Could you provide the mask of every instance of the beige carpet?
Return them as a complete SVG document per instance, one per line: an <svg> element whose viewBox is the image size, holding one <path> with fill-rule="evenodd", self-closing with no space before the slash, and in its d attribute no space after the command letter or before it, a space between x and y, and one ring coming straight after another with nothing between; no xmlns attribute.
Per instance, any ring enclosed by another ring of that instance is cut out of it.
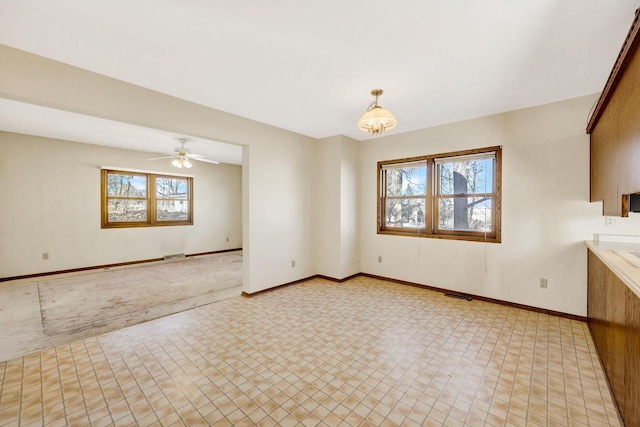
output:
<svg viewBox="0 0 640 427"><path fill-rule="evenodd" d="M45 335L70 334L92 331L99 333L132 325L206 304L240 294L242 285L242 251L182 259L111 270L103 270L47 280L37 281L43 328Z"/></svg>

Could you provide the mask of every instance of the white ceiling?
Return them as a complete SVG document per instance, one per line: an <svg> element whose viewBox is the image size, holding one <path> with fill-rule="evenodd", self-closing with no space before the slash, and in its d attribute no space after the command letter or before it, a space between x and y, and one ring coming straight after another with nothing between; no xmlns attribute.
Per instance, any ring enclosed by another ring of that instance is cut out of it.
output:
<svg viewBox="0 0 640 427"><path fill-rule="evenodd" d="M326 0L319 2L284 0L135 0L0 0L0 43L198 103L317 138L341 134L362 140L369 137L357 129L356 123L371 100L370 90L379 87L386 90L379 103L398 117L397 133L551 102L601 91L638 7L637 0L406 0L395 2L379 0Z"/></svg>
<svg viewBox="0 0 640 427"><path fill-rule="evenodd" d="M40 136L127 149L152 153L172 153L174 149L180 146L178 138L187 138L186 148L190 149L192 153L202 155L204 158L230 164L242 165L242 147L181 134L175 134L164 131L68 112L0 98L0 129L11 132ZM150 158L157 157L150 154Z"/></svg>

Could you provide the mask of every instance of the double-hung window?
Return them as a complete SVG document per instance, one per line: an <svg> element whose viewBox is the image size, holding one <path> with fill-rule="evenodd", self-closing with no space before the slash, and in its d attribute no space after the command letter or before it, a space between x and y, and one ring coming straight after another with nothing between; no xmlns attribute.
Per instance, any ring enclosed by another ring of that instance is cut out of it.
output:
<svg viewBox="0 0 640 427"><path fill-rule="evenodd" d="M384 188L383 194L384 216L383 220L385 227L405 229L405 228L414 229L424 228L425 224L426 199L427 191L427 166L426 161L412 161L408 162L401 162L384 165L381 170Z"/></svg>
<svg viewBox="0 0 640 427"><path fill-rule="evenodd" d="M164 175L149 173L102 169L102 199L101 208L102 228L144 227L149 226L185 225L193 225L193 178L184 176Z"/></svg>
<svg viewBox="0 0 640 427"><path fill-rule="evenodd" d="M378 201L378 233L425 237L496 242L501 242L500 222L501 150L499 146L479 149L379 162L378 169L379 196Z"/></svg>

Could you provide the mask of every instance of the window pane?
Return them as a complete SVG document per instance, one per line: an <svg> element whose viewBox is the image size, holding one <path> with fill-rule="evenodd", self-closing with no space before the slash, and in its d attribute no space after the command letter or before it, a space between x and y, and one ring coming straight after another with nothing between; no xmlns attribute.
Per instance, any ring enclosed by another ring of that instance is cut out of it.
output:
<svg viewBox="0 0 640 427"><path fill-rule="evenodd" d="M147 185L146 176L125 174L108 173L107 192L109 197L146 197L146 191Z"/></svg>
<svg viewBox="0 0 640 427"><path fill-rule="evenodd" d="M426 165L420 166L401 168L391 168L386 170L387 176L387 196L399 196L422 195L426 194Z"/></svg>
<svg viewBox="0 0 640 427"><path fill-rule="evenodd" d="M439 199L438 229L445 230L475 231L492 232L491 218L492 198L477 197L473 198L458 197Z"/></svg>
<svg viewBox="0 0 640 427"><path fill-rule="evenodd" d="M488 193L493 193L493 182L494 158L485 158L481 159L443 162L438 165L439 177L439 194Z"/></svg>
<svg viewBox="0 0 640 427"><path fill-rule="evenodd" d="M144 200L110 199L108 202L108 222L147 222L147 202Z"/></svg>
<svg viewBox="0 0 640 427"><path fill-rule="evenodd" d="M181 221L188 220L189 205L189 201L179 200L162 200L157 202L157 221Z"/></svg>
<svg viewBox="0 0 640 427"><path fill-rule="evenodd" d="M182 178L178 178L156 177L156 198L180 199L185 200L188 198L188 184L187 179Z"/></svg>
<svg viewBox="0 0 640 427"><path fill-rule="evenodd" d="M412 199L398 199L386 200L386 215L385 222L387 227L424 227L425 198L416 199L410 198Z"/></svg>

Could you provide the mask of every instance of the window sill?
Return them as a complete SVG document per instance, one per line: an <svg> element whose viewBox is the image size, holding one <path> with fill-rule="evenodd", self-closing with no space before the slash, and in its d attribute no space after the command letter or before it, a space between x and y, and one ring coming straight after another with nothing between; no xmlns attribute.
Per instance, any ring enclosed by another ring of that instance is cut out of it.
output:
<svg viewBox="0 0 640 427"><path fill-rule="evenodd" d="M409 232L393 230L378 230L376 234L385 235L390 235L410 237L426 238L441 239L454 240L471 241L491 243L501 243L501 238L496 236L488 235L485 238L485 235L481 233L470 235L472 234L458 234L440 233L436 234L414 231Z"/></svg>
<svg viewBox="0 0 640 427"><path fill-rule="evenodd" d="M114 223L102 224L101 229L111 229L134 228L155 227L178 226L186 226L193 225L193 221L187 222L172 222L166 221L168 222L144 223Z"/></svg>

